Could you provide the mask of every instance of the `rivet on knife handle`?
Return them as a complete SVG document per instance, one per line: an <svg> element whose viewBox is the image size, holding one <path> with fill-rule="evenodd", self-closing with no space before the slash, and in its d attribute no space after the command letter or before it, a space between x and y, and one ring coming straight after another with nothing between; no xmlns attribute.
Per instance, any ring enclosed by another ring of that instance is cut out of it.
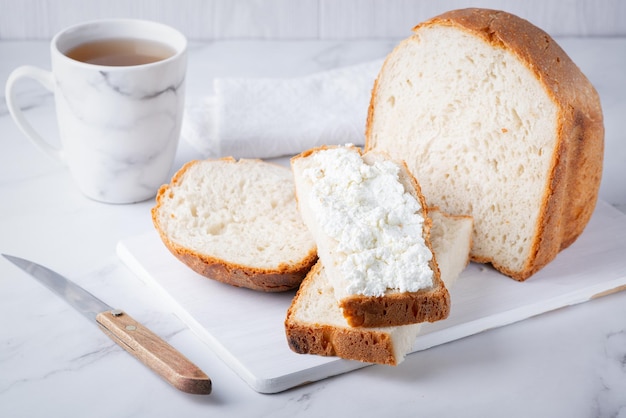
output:
<svg viewBox="0 0 626 418"><path fill-rule="evenodd" d="M213 388L210 378L195 365L174 348L136 321L126 313L120 310L100 312L96 317L96 320L106 334L110 336L115 342L158 374L179 390L194 394L209 394Z"/></svg>

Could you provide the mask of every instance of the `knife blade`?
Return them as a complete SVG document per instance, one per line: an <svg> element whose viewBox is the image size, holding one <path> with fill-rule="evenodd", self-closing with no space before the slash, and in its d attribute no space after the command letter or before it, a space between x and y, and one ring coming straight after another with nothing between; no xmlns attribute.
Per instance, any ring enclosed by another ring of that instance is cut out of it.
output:
<svg viewBox="0 0 626 418"><path fill-rule="evenodd" d="M3 257L30 275L64 300L71 306L81 313L89 320L96 323L104 333L120 346L162 377L170 384L183 392L195 394L210 394L212 389L212 383L209 377L199 368L169 344L121 310L113 308L84 289L53 270L28 260L10 255L2 254Z"/></svg>

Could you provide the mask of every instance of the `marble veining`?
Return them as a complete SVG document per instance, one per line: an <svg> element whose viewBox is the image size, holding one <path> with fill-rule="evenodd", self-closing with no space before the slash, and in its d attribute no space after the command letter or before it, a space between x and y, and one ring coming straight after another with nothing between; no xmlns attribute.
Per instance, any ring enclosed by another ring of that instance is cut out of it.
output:
<svg viewBox="0 0 626 418"><path fill-rule="evenodd" d="M154 196L159 185L164 182L174 157L181 125L181 109L184 103L184 76L176 76L177 72L184 74L184 65L172 68L177 84L169 84L170 77L162 81L158 78L160 71L138 77L126 73L98 71L96 80L89 72L82 73L82 68L72 69L56 81L62 94L56 96L57 112L60 123L62 140L67 162L81 190L93 199L117 203L131 200L140 201ZM137 100L146 104L140 108L136 107ZM156 86L150 85L152 79ZM87 137L89 144L84 143Z"/></svg>
<svg viewBox="0 0 626 418"><path fill-rule="evenodd" d="M598 386L597 393L593 400L594 404L593 409L596 417L622 417L626 416L626 330L623 329L618 331L612 331L606 334L604 344L604 356L599 367Z"/></svg>
<svg viewBox="0 0 626 418"><path fill-rule="evenodd" d="M102 77L106 86L113 91L123 96L134 98L138 100L150 100L166 93L172 93L177 96L179 90L185 81L183 76L176 84L167 86L159 89L155 91L138 94L134 88L130 88L122 84L118 84L118 80L113 80L110 72L104 71L100 71L99 73Z"/></svg>
<svg viewBox="0 0 626 418"><path fill-rule="evenodd" d="M273 395L256 394L173 314L165 299L148 288L115 257L115 245L120 239L151 231L150 209L155 203L151 200L132 205L104 205L85 198L73 186L69 173L25 140L12 121L2 101L0 105L0 251L29 258L62 273L113 307L121 308L169 342L211 376L215 390L210 396L200 397L177 392L116 345L98 329L40 285L0 258L0 417L126 417L218 416L223 417L417 416L458 417L626 417L626 292L617 293L411 355L399 368L373 366ZM226 41L190 44L186 91L189 102L211 94L211 79L220 76L301 76L322 70L379 59L396 44L391 41L302 41L279 42ZM626 68L626 38L598 39L562 39L562 45L598 88L602 99L606 128L606 155L601 198L626 212L626 185L623 181L626 152L626 119L622 118L626 84L620 69ZM0 79L4 82L12 69L27 62L46 67L47 42L0 42ZM43 131L56 129L53 96L24 84L19 92L27 113ZM170 173L199 155L182 140Z"/></svg>

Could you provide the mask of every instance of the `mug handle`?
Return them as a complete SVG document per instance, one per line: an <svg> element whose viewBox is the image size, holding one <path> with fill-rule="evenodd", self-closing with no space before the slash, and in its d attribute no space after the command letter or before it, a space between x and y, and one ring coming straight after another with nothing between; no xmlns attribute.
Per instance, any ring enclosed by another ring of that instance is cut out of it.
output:
<svg viewBox="0 0 626 418"><path fill-rule="evenodd" d="M17 68L12 72L7 80L5 93L8 109L15 122L23 133L38 147L58 161L64 162L64 158L62 149L53 146L42 138L34 129L24 116L22 110L17 103L17 95L14 88L19 80L23 78L29 78L36 81L49 91L54 92L55 88L54 79L52 73L33 66L22 66Z"/></svg>

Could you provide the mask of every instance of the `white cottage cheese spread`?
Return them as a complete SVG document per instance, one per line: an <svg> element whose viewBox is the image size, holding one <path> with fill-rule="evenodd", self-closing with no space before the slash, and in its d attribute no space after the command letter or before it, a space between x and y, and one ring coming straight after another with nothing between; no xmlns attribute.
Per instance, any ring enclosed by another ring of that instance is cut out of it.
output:
<svg viewBox="0 0 626 418"><path fill-rule="evenodd" d="M421 206L413 196L405 191L399 180L399 167L391 161L380 161L370 165L365 163L360 155L349 148L341 147L319 151L313 155L315 168L304 169L303 175L312 185L310 204L320 226L325 233L338 242L337 251L346 255L340 266L342 273L349 284L346 290L349 294L360 294L368 296L380 296L390 289L402 292L412 292L432 286L433 272L429 265L432 255L423 238L422 231L424 220Z"/></svg>

